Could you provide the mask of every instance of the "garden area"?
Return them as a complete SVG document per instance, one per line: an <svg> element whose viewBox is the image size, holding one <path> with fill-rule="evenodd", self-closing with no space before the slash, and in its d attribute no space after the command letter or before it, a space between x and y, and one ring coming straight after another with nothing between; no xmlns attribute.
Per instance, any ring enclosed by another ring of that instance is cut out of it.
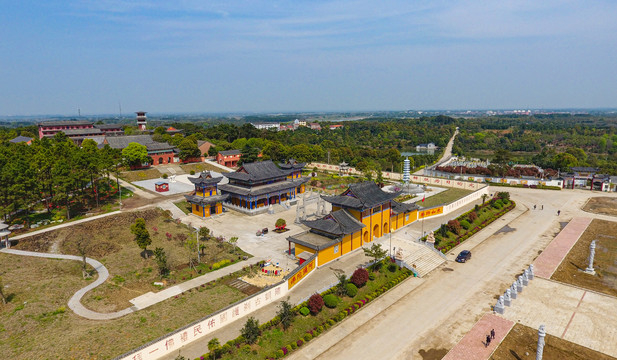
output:
<svg viewBox="0 0 617 360"><path fill-rule="evenodd" d="M346 189L350 184L365 181L365 179L357 176L342 176L332 173L317 171L303 171L303 176L310 177L311 179L307 184L307 189L314 191L325 191L333 194L338 193ZM316 176L311 177L312 173Z"/></svg>
<svg viewBox="0 0 617 360"><path fill-rule="evenodd" d="M80 262L19 256L0 253L0 261L3 265L2 281L8 301L5 305L0 300L0 354L7 359L111 359L130 350L247 297L247 293L232 286L231 282L239 277L258 272L257 264L188 291L142 310L111 321L93 321L75 315L67 306L67 302L75 292L92 282L93 278L83 279Z"/></svg>
<svg viewBox="0 0 617 360"><path fill-rule="evenodd" d="M557 281L592 290L612 296L617 296L617 269L615 265L617 261L617 222L605 221L607 220L594 219L569 252L551 277L551 279ZM594 259L594 267L596 275L585 274L584 271L588 265L589 248L592 240L596 240L596 247Z"/></svg>
<svg viewBox="0 0 617 360"><path fill-rule="evenodd" d="M516 204L509 198L510 194L507 192L498 192L495 197L481 205L477 205L471 210L450 221L446 224L442 224L440 228L434 233L435 248L444 254L467 239L500 217L514 208ZM421 240L426 241L426 236Z"/></svg>
<svg viewBox="0 0 617 360"><path fill-rule="evenodd" d="M337 273L339 283L330 289L320 294L314 294L306 301L294 307L286 301L282 301L279 305L276 317L261 326L258 321L253 318L249 318L241 332L241 336L221 346L217 339L213 339L208 346L210 352L197 359L279 359L294 351L329 329L408 277L413 275L409 269L401 268L391 262L390 258L386 258L367 269L361 268L357 269L349 279L342 273Z"/></svg>
<svg viewBox="0 0 617 360"><path fill-rule="evenodd" d="M159 209L152 209L136 212L124 213L37 235L18 242L14 248L42 252L53 251L80 256L84 254L103 263L109 271L110 277L107 282L87 293L82 301L86 307L99 312L112 312L131 306L130 300L149 291L155 292L167 286L173 285L248 258L251 256L235 246L235 238L227 239L213 235L205 228L201 229L199 247L199 263L195 231L191 232L186 225L174 222L167 213ZM141 220L140 241L136 241L137 236L133 226ZM164 285L154 285L155 281Z"/></svg>

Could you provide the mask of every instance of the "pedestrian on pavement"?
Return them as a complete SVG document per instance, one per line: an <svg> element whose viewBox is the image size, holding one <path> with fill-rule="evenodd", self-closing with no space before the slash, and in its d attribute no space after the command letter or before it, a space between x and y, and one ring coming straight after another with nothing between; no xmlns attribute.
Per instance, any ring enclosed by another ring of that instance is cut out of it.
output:
<svg viewBox="0 0 617 360"><path fill-rule="evenodd" d="M543 210L543 203L541 206L541 210Z"/></svg>
<svg viewBox="0 0 617 360"><path fill-rule="evenodd" d="M495 339L495 331L493 328L490 333L491 337L491 339Z"/></svg>
<svg viewBox="0 0 617 360"><path fill-rule="evenodd" d="M486 338L486 342L487 346L489 346L491 341L491 339L490 335L487 335Z"/></svg>
<svg viewBox="0 0 617 360"><path fill-rule="evenodd" d="M534 203L534 210L536 210L536 205Z"/></svg>
<svg viewBox="0 0 617 360"><path fill-rule="evenodd" d="M560 210L558 210L557 213L558 217L560 214Z"/></svg>

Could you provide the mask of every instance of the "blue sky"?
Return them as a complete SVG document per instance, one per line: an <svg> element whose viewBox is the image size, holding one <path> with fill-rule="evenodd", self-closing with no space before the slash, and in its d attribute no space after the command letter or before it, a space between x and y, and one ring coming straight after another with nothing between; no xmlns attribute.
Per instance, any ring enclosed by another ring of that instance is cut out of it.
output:
<svg viewBox="0 0 617 360"><path fill-rule="evenodd" d="M598 107L617 107L617 1L549 1L437 1L390 0L374 1L182 0L170 1L130 0L64 1L0 0L0 115L76 114L78 106L83 114L117 113L119 101L125 114L139 109L151 112L223 112L354 111L373 110Z"/></svg>

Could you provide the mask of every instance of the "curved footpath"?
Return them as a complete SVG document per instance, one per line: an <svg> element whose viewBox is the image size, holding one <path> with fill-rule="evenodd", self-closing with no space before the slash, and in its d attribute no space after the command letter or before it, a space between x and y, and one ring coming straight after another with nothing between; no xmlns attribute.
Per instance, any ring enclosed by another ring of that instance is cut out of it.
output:
<svg viewBox="0 0 617 360"><path fill-rule="evenodd" d="M93 320L108 320L117 318L128 314L137 310L135 307L130 307L117 312L109 313L101 313L90 310L81 304L81 299L87 292L105 282L109 276L109 272L102 263L90 258L86 258L86 262L94 268L98 272L99 276L94 282L79 290L68 300L68 307L78 315ZM0 252L10 254L24 256L29 256L45 258L82 261L81 257L72 255L41 253L36 252L10 249L2 249Z"/></svg>

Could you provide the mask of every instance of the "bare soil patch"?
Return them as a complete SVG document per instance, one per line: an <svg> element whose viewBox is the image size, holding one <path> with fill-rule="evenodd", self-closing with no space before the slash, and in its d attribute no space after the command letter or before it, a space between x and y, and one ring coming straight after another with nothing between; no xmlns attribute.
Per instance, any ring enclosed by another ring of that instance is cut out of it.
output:
<svg viewBox="0 0 617 360"><path fill-rule="evenodd" d="M551 279L588 289L594 290L608 295L617 296L617 222L594 219L578 241L573 247L562 262L553 275ZM589 247L592 240L596 239L596 248L594 262L594 267L597 275L586 274L582 271L588 266Z"/></svg>
<svg viewBox="0 0 617 360"><path fill-rule="evenodd" d="M139 181L143 180L154 179L161 177L161 172L154 168L150 168L148 169L136 170L124 171L120 173L120 177L125 180L129 182Z"/></svg>
<svg viewBox="0 0 617 360"><path fill-rule="evenodd" d="M617 198L613 197L594 197L589 199L585 205L584 204L583 210L588 212L606 215L617 216Z"/></svg>
<svg viewBox="0 0 617 360"><path fill-rule="evenodd" d="M537 342L538 338L537 334L537 330L520 324L515 325L504 340L500 344L491 357L491 360L532 360L536 358ZM545 338L545 346L543 352L543 360L610 360L615 358L577 344L562 339L551 335L547 334Z"/></svg>

